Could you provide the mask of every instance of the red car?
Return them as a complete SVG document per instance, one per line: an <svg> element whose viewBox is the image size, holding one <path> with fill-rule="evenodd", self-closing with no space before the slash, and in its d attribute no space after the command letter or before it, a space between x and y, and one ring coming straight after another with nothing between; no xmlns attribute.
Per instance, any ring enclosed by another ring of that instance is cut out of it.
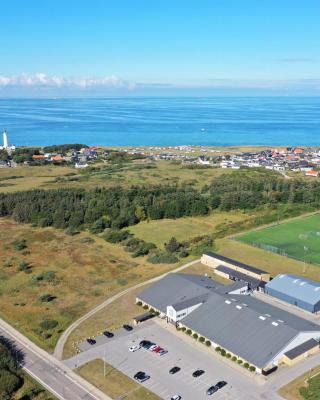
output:
<svg viewBox="0 0 320 400"><path fill-rule="evenodd" d="M156 348L152 350L153 352L158 353L163 349L159 346L156 347Z"/></svg>

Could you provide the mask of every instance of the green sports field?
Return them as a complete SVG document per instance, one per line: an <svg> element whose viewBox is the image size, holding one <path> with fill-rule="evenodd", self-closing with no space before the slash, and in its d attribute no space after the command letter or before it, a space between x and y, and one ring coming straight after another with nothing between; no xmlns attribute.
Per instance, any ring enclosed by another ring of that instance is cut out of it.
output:
<svg viewBox="0 0 320 400"><path fill-rule="evenodd" d="M310 263L316 264L320 264L320 214L316 214L314 215L297 219L284 223L263 229L250 232L236 237L236 240L247 243L259 248Z"/></svg>

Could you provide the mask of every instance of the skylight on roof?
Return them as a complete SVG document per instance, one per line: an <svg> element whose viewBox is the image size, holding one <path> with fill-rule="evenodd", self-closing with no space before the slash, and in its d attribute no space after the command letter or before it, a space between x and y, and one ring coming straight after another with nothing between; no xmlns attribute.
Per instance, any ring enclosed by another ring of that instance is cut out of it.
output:
<svg viewBox="0 0 320 400"><path fill-rule="evenodd" d="M269 314L263 314L267 317L271 317L271 315Z"/></svg>
<svg viewBox="0 0 320 400"><path fill-rule="evenodd" d="M238 305L236 305L236 308L240 310L242 309L242 306Z"/></svg>
<svg viewBox="0 0 320 400"><path fill-rule="evenodd" d="M259 316L259 319L264 320L266 320L266 317L263 316Z"/></svg>
<svg viewBox="0 0 320 400"><path fill-rule="evenodd" d="M300 285L301 286L305 285L307 283L305 282L301 282Z"/></svg>
<svg viewBox="0 0 320 400"><path fill-rule="evenodd" d="M278 326L279 324L278 323L273 321L272 324L274 326Z"/></svg>
<svg viewBox="0 0 320 400"><path fill-rule="evenodd" d="M225 300L226 305L227 304L231 304L231 301L227 300Z"/></svg>

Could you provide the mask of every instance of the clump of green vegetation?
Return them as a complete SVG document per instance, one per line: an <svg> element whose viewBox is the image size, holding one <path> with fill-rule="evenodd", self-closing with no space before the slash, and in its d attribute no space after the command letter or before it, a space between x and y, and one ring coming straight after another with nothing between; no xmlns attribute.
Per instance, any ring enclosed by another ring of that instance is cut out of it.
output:
<svg viewBox="0 0 320 400"><path fill-rule="evenodd" d="M16 351L15 349L11 349L9 343L5 342L3 338L0 337L0 396L1 400L11 400L15 392L21 387L23 383L23 379L20 373L18 364L13 356L12 351ZM18 356L21 360L22 356L18 352Z"/></svg>
<svg viewBox="0 0 320 400"><path fill-rule="evenodd" d="M14 249L19 251L23 250L27 248L27 243L26 239L18 239L13 242Z"/></svg>
<svg viewBox="0 0 320 400"><path fill-rule="evenodd" d="M47 271L37 275L33 276L32 279L33 282L49 282L51 283L56 281L56 273L53 271Z"/></svg>
<svg viewBox="0 0 320 400"><path fill-rule="evenodd" d="M40 323L40 327L44 330L51 330L57 327L58 325L58 321L50 319L46 319Z"/></svg>
<svg viewBox="0 0 320 400"><path fill-rule="evenodd" d="M123 230L109 229L103 236L103 238L107 241L111 243L119 243L125 240L131 235L130 232Z"/></svg>
<svg viewBox="0 0 320 400"><path fill-rule="evenodd" d="M56 296L55 296L51 294L45 293L46 294L42 294L39 298L40 301L43 302L50 302L56 299Z"/></svg>
<svg viewBox="0 0 320 400"><path fill-rule="evenodd" d="M153 264L162 264L160 263L169 264L173 264L178 262L179 260L176 256L170 253L158 250L148 256L148 261Z"/></svg>
<svg viewBox="0 0 320 400"><path fill-rule="evenodd" d="M22 261L19 263L18 270L20 272L24 271L23 272L29 273L33 270L31 270L31 266L28 262L24 261Z"/></svg>

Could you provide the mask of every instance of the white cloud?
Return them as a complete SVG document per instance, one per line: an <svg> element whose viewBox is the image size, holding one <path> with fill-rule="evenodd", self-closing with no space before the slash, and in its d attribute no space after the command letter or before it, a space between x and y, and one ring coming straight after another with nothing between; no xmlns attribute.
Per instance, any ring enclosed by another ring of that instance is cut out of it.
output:
<svg viewBox="0 0 320 400"><path fill-rule="evenodd" d="M66 87L83 89L92 88L122 88L131 90L135 88L135 84L124 80L114 75L101 77L66 77L51 75L47 75L43 73L31 74L26 74L24 73L20 75L0 75L0 87L29 87L31 86L38 87L57 88Z"/></svg>

